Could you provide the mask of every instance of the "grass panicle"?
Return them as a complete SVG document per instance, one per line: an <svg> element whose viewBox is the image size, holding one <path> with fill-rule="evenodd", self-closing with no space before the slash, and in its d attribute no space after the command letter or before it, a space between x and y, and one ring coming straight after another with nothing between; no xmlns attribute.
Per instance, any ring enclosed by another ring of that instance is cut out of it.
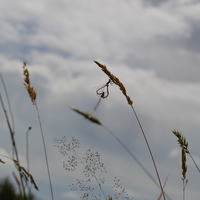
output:
<svg viewBox="0 0 200 200"><path fill-rule="evenodd" d="M78 113L83 116L90 121L99 125L101 125L101 122L96 118L90 114L86 112L84 112L71 106L69 106L70 109Z"/></svg>
<svg viewBox="0 0 200 200"><path fill-rule="evenodd" d="M24 84L26 88L26 89L28 92L31 100L34 105L36 100L37 94L37 93L35 89L33 88L35 87L31 87L29 75L29 72L27 68L26 67L26 62L24 62L22 68L23 66L23 73L25 77L24 80Z"/></svg>
<svg viewBox="0 0 200 200"><path fill-rule="evenodd" d="M18 161L14 159L4 155L0 155L0 156L4 157L13 161L16 167L22 176L26 181L29 181L30 179L31 184L33 184L36 190L39 190L36 184L32 175L21 165L20 165Z"/></svg>
<svg viewBox="0 0 200 200"><path fill-rule="evenodd" d="M5 163L2 159L1 160L0 158L0 163L6 164Z"/></svg>
<svg viewBox="0 0 200 200"><path fill-rule="evenodd" d="M185 150L185 153L189 154L189 155L193 162L195 166L199 173L200 175L200 169L197 164L190 152L188 148L188 143L186 139L179 131L174 129L173 131L172 129L172 133L178 138L177 142L178 140L178 144L181 145L179 146Z"/></svg>
<svg viewBox="0 0 200 200"><path fill-rule="evenodd" d="M186 178L187 167L186 162L186 153L184 148L182 148L181 159L182 157L182 180L185 180Z"/></svg>
<svg viewBox="0 0 200 200"><path fill-rule="evenodd" d="M47 152L45 142L44 135L43 131L42 124L39 111L36 101L37 92L36 91L33 86L32 88L30 82L30 77L28 69L26 67L26 62L24 62L22 68L23 66L23 73L25 77L24 80L24 84L29 94L31 100L33 104L34 106L35 104L36 109L39 122L41 135L42 137L43 146L44 148L45 158L47 170L49 181L51 195L51 199L54 200L53 190L52 185L50 171L48 161Z"/></svg>
<svg viewBox="0 0 200 200"><path fill-rule="evenodd" d="M102 64L97 61L94 61L102 70L106 75L107 73L107 75L111 80L114 84L118 85L123 94L126 98L129 105L132 105L133 103L133 102L129 96L127 95L126 90L124 86L117 77L112 74L107 68L106 66Z"/></svg>
<svg viewBox="0 0 200 200"><path fill-rule="evenodd" d="M36 190L39 190L36 184L32 175L22 166L15 160L13 160L15 164L21 172L27 182L29 179L32 185L33 184Z"/></svg>
<svg viewBox="0 0 200 200"><path fill-rule="evenodd" d="M177 130L172 130L172 133L179 139L177 140L181 148L184 148L186 153L189 153L188 147L188 143L185 137Z"/></svg>
<svg viewBox="0 0 200 200"><path fill-rule="evenodd" d="M182 147L181 155L182 165L182 174L183 188L183 200L185 200L185 190L188 180L186 178L187 167L186 162L186 150Z"/></svg>
<svg viewBox="0 0 200 200"><path fill-rule="evenodd" d="M102 178L102 175L107 173L107 171L105 167L103 162L101 162L100 153L99 155L98 151L94 153L89 149L86 150L83 156L79 156L77 152L78 148L79 150L80 145L79 141L73 137L72 136L72 141L68 143L66 143L67 141L65 137L63 137L60 139L55 138L54 141L56 143L55 146L58 147L59 151L62 155L67 157L67 161L63 163L63 168L64 168L68 171L75 172L79 168L80 170L80 164L83 168L82 169L83 175L84 173L85 178L81 179L77 179L77 184L72 183L72 184L68 186L70 187L72 191L75 191L80 190L83 195L83 196L79 198L83 200L90 199L99 199L94 192L95 188L90 186L92 179L95 180L101 192L100 196L101 198L103 194L104 199L107 200L105 193L102 187L102 186L105 182L105 177L103 176Z"/></svg>

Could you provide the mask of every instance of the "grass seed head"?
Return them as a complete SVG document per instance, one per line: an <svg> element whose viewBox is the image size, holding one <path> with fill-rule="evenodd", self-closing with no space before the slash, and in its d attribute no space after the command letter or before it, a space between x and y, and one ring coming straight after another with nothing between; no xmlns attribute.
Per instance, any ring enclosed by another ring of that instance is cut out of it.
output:
<svg viewBox="0 0 200 200"><path fill-rule="evenodd" d="M29 73L28 69L26 67L26 62L24 62L22 68L23 66L23 75L25 76L24 80L24 84L26 88L26 89L28 92L31 100L34 105L36 100L37 94L37 93L35 89L33 88L35 87L31 87Z"/></svg>
<svg viewBox="0 0 200 200"><path fill-rule="evenodd" d="M97 61L94 61L102 70L111 80L112 82L119 86L119 87L123 94L126 98L129 105L132 105L133 103L133 102L129 96L127 95L126 90L124 86L120 80L109 71L106 66L102 64Z"/></svg>

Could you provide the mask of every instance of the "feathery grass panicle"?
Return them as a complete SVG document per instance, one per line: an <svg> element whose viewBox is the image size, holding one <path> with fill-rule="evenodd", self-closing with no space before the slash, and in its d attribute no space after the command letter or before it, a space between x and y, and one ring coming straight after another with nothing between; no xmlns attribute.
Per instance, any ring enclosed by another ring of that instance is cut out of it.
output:
<svg viewBox="0 0 200 200"><path fill-rule="evenodd" d="M97 125L102 125L98 119L88 113L82 111L73 107L69 106L70 109L78 113L83 116L87 119L94 123L99 124Z"/></svg>
<svg viewBox="0 0 200 200"><path fill-rule="evenodd" d="M195 161L188 148L188 143L185 137L177 130L172 130L172 133L179 139L177 140L180 146L180 147L184 149L185 153L189 154L189 155L193 162L199 173L200 175L200 169Z"/></svg>
<svg viewBox="0 0 200 200"><path fill-rule="evenodd" d="M31 100L34 105L35 103L35 102L37 94L36 89L35 91L34 87L31 87L29 75L29 72L27 68L26 67L26 62L24 62L22 68L23 66L23 73L25 77L24 80L24 84L29 94Z"/></svg>
<svg viewBox="0 0 200 200"><path fill-rule="evenodd" d="M127 95L126 90L124 86L117 77L112 74L107 68L106 66L102 64L97 61L94 61L102 70L105 74L108 74L106 75L110 78L112 82L119 86L120 89L126 98L129 105L132 105L133 103L133 102L129 96Z"/></svg>
<svg viewBox="0 0 200 200"><path fill-rule="evenodd" d="M181 152L182 162L182 180L185 180L186 178L187 167L186 164L186 153L184 148L182 148L182 154Z"/></svg>
<svg viewBox="0 0 200 200"><path fill-rule="evenodd" d="M18 167L19 171L21 171L22 174L26 180L27 181L30 179L31 184L33 184L36 190L39 190L34 180L32 175L22 166L15 160L13 159L14 162L17 167Z"/></svg>
<svg viewBox="0 0 200 200"><path fill-rule="evenodd" d="M39 190L38 189L38 188L34 180L32 175L22 166L20 165L18 161L14 159L7 156L3 155L0 154L0 156L2 156L13 161L18 170L22 176L27 182L29 177L30 178L30 182L34 185L35 189Z"/></svg>
<svg viewBox="0 0 200 200"><path fill-rule="evenodd" d="M186 152L184 147L182 147L181 157L182 163L182 174L183 188L183 200L185 200L185 189L188 182L188 180L186 178L187 167L186 162Z"/></svg>
<svg viewBox="0 0 200 200"><path fill-rule="evenodd" d="M181 148L184 148L186 153L189 153L188 147L188 143L186 139L179 131L174 129L173 131L172 129L172 133L179 139L177 140Z"/></svg>

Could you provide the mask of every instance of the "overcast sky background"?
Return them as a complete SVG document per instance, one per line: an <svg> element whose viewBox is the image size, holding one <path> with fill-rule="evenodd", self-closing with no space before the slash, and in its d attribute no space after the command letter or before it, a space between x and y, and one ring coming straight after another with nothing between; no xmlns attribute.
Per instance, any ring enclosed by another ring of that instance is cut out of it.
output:
<svg viewBox="0 0 200 200"><path fill-rule="evenodd" d="M93 109L98 99L94 87L107 82L108 78L92 60L96 60L106 65L111 72L120 79L125 86L128 94L133 101L133 105L144 128L155 158L162 182L168 175L168 180L165 188L171 199L182 199L181 161L180 150L175 137L170 130L177 129L188 139L190 152L194 157L198 165L200 165L199 148L200 134L199 130L200 108L200 0L144 0L92 1L64 0L22 1L0 0L0 70L7 86L15 122L16 140L22 164L26 167L26 132L29 126L33 127L29 135L30 145L30 171L34 177L40 191L34 193L42 200L50 200L50 193L42 143L36 111L29 98L23 84L23 74L22 65L25 60L30 73L31 83L37 91L37 102L40 112L46 143L55 199L64 200L78 200L81 194L71 191L68 185L85 176L80 172L68 173L61 165L66 158L61 156L54 144L53 140L65 136L70 142L72 137L79 140L81 146L77 153L81 155L86 149L90 149L94 152L98 151L108 172L105 176L107 182L102 186L107 195L113 194L110 188L113 184L112 180L116 176L120 179L130 196L140 200L154 200L158 198L159 191L149 178L137 164L107 132L101 127L91 123L69 109L70 105L90 113L96 117L119 137L157 180L149 154L140 130L134 115L121 92L116 85L110 86L110 96L102 102L97 112ZM200 195L199 187L200 177L189 156L187 160L188 170L187 177L189 181L186 188L186 199L198 199ZM12 155L10 137L3 111L0 114L1 125L0 130L0 153L6 155ZM12 180L13 163L5 159L7 165L1 165L1 178L9 175ZM5 97L1 84L0 88L1 94ZM100 192L96 183L96 193Z"/></svg>

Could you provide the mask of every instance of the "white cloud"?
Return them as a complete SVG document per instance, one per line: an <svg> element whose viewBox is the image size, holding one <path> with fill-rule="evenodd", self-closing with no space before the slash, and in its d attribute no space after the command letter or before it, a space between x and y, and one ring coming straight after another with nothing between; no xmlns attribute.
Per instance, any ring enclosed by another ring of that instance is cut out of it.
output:
<svg viewBox="0 0 200 200"><path fill-rule="evenodd" d="M178 197L179 187L178 167L174 161L177 155L177 147L176 138L171 134L171 129L180 129L193 146L194 155L198 155L198 138L200 102L199 95L199 52L190 51L185 44L192 37L192 33L199 18L198 11L200 5L184 1L166 1L154 7L141 1L83 1L54 1L14 2L8 1L0 1L1 28L2 26L0 41L2 45L0 60L0 69L8 85L10 98L16 120L16 137L20 152L24 153L25 143L23 133L26 126L32 125L30 152L31 170L36 180L42 185L47 182L43 153L37 119L28 95L23 85L22 63L25 59L31 75L31 83L38 91L38 101L46 138L53 183L63 191L58 194L64 194L63 199L77 199L77 193L66 192L68 185L82 173L68 174L62 167L62 162L65 158L59 157L52 143L53 138L65 135L69 138L73 136L77 137L83 145L83 149L91 148L99 151L110 172L108 176L108 185L112 184L112 179L115 174L120 176L127 189L133 196L143 199L151 192L153 200L159 193L142 171L126 154L111 137L106 134L104 130L88 122L68 109L69 104L91 113L97 117L116 133L140 159L150 171L154 173L150 159L134 116L127 104L126 100L117 87L111 85L109 98L102 101L98 112L94 112L93 108L97 100L94 87L109 79L93 61L95 59L102 63L107 65L108 69L123 82L133 102L151 145L162 177L172 174L168 188L173 197ZM190 186L198 185L198 180L194 178ZM3 149L8 146L7 141L1 143ZM200 191L196 188L194 193L198 195ZM0 130L5 130L2 124Z"/></svg>

